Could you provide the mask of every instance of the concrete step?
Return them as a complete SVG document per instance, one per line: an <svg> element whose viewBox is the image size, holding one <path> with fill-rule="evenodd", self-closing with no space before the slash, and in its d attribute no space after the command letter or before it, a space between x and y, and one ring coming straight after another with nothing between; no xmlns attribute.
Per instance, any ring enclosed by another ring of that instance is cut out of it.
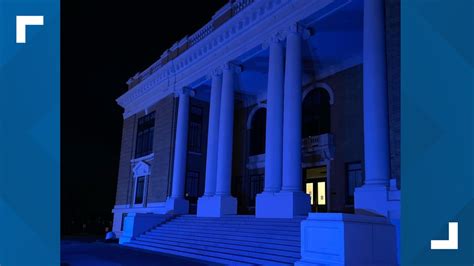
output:
<svg viewBox="0 0 474 266"><path fill-rule="evenodd" d="M191 234L197 233L207 235L205 234L210 234L218 236L237 236L257 238L261 239L274 240L282 240L300 242L300 235L281 235L269 233L253 233L241 232L234 230L221 231L217 230L206 230L208 231L198 229L184 228L174 228L162 227L158 227L147 233L171 232L188 233L193 233Z"/></svg>
<svg viewBox="0 0 474 266"><path fill-rule="evenodd" d="M213 225L204 225L186 224L182 224L171 222L173 223L164 224L159 227L163 228L186 229L207 230L211 230L217 232L222 232L233 231L249 233L260 234L271 234L291 236L300 237L300 232L299 228L294 229L290 230L278 228L256 228L244 226L240 227L241 226L221 226L217 227Z"/></svg>
<svg viewBox="0 0 474 266"><path fill-rule="evenodd" d="M307 217L300 217L293 219L262 219L251 216L227 216L218 218L210 217L197 217L193 215L183 215L172 219L135 238L124 246L144 249L203 260L230 265L291 265L300 258L300 222Z"/></svg>
<svg viewBox="0 0 474 266"><path fill-rule="evenodd" d="M254 257L260 259L282 262L287 263L293 263L299 259L299 255L295 256L284 256L281 254L272 254L265 252L259 252L255 249L250 251L246 250L239 249L236 245L230 247L226 247L206 245L197 245L189 243L182 242L176 241L165 241L145 239L140 238L133 241L136 243L141 243L150 245L155 244L176 246L180 247L191 248L222 253L230 254L243 257Z"/></svg>
<svg viewBox="0 0 474 266"><path fill-rule="evenodd" d="M268 224L262 223L249 223L241 222L237 223L237 222L233 223L227 222L207 221L203 221L195 220L197 221L188 220L190 221L180 220L174 220L165 224L174 223L172 224L189 225L198 225L209 226L211 225L216 227L233 226L261 229L267 228L270 229L280 230L299 231L300 223L291 224L287 224L269 223Z"/></svg>
<svg viewBox="0 0 474 266"><path fill-rule="evenodd" d="M266 260L253 257L242 256L228 253L218 252L202 249L199 247L188 248L186 247L174 246L166 244L161 244L145 242L141 241L134 240L126 245L128 246L132 246L151 250L155 249L160 250L176 251L184 253L187 253L187 257L195 255L199 255L204 256L211 257L233 261L237 263L244 263L262 265L290 265L294 263L286 263L278 261ZM232 263L228 263L231 265L237 265Z"/></svg>
<svg viewBox="0 0 474 266"><path fill-rule="evenodd" d="M131 242L122 245L132 248L157 252L168 254L196 259L217 263L220 263L224 265L230 265L243 266L256 265L252 263L247 263L239 261L224 259L219 257L215 257L207 255L201 255L201 254L185 252L177 250L165 248L160 248L149 246L145 246Z"/></svg>
<svg viewBox="0 0 474 266"><path fill-rule="evenodd" d="M177 236L191 236L204 238L233 240L244 241L250 241L262 243L273 243L282 245L295 246L299 247L300 241L293 240L275 239L271 239L259 237L246 236L226 235L214 234L211 232L193 232L171 231L158 230L157 228L156 230L144 233L147 235L158 236L162 235Z"/></svg>
<svg viewBox="0 0 474 266"><path fill-rule="evenodd" d="M218 240L211 241L207 239L197 239L169 237L162 236L158 237L154 237L146 235L142 235L136 239L145 241L167 243L167 242L174 243L184 243L192 245L217 247L247 251L257 252L289 257L300 258L300 250L298 249L290 251L280 249L283 247L276 245L261 246L253 245L247 245L250 243L240 242L234 242L228 243L218 242Z"/></svg>
<svg viewBox="0 0 474 266"><path fill-rule="evenodd" d="M241 219L237 219L228 217L226 218L202 217L198 217L194 216L194 217L179 216L172 220L175 221L191 221L198 222L203 221L208 222L231 223L239 223L239 224L243 223L250 224L248 223L263 224L277 224L286 225L284 224L291 225L299 224L305 219L296 219L298 218L288 219L257 218L249 219L251 218Z"/></svg>
<svg viewBox="0 0 474 266"><path fill-rule="evenodd" d="M278 221L284 221L299 220L303 220L307 219L307 216L298 216L291 218L257 218L256 216L252 215L227 215L220 217L200 217L194 214L184 214L186 215L181 215L175 218L180 218L184 219L188 218L193 219L208 219L229 220L265 220L269 221L273 220Z"/></svg>
<svg viewBox="0 0 474 266"><path fill-rule="evenodd" d="M180 240L192 242L197 243L203 242L207 243L220 244L224 244L237 245L252 248L261 248L270 249L278 251L286 251L300 254L300 245L287 245L275 243L267 243L251 241L246 241L230 239L225 239L217 237L209 237L209 236L205 238L197 236L182 235L166 234L162 234L158 236L154 235L145 234L140 236L152 239L176 240Z"/></svg>

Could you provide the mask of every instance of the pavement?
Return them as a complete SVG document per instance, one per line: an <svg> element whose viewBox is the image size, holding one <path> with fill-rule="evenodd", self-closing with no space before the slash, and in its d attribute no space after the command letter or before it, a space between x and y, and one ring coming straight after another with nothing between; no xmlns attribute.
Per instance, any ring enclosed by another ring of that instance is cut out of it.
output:
<svg viewBox="0 0 474 266"><path fill-rule="evenodd" d="M85 237L69 238L61 239L61 266L130 266L164 265L169 266L193 266L216 265L221 265L213 263L197 260L161 253L147 251L125 247L114 243L107 243L101 240L95 238Z"/></svg>

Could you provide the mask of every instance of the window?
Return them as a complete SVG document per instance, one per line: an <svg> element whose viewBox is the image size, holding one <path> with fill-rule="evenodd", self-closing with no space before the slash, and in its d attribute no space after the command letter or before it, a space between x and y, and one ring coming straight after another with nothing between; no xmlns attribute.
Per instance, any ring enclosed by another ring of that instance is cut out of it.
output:
<svg viewBox="0 0 474 266"><path fill-rule="evenodd" d="M194 106L192 106L191 109L190 116L189 129L188 146L188 150L191 152L200 153L201 151L202 128L202 112L203 114L202 108Z"/></svg>
<svg viewBox="0 0 474 266"><path fill-rule="evenodd" d="M355 188L359 187L363 185L363 181L361 164L360 162L356 162L354 163L347 163L346 166L347 188L348 189L347 194L347 204L349 205L353 205L354 203L354 194Z"/></svg>
<svg viewBox="0 0 474 266"><path fill-rule="evenodd" d="M309 92L307 96L304 99L302 109L302 121L303 125L302 130L302 137L305 138L311 136L315 136L331 132L330 131L330 98L328 93L325 89L318 88Z"/></svg>
<svg viewBox="0 0 474 266"><path fill-rule="evenodd" d="M155 112L153 112L140 118L139 117L137 128L137 133L135 153L135 159L152 153L153 149L153 138L155 119Z"/></svg>
<svg viewBox="0 0 474 266"><path fill-rule="evenodd" d="M266 108L261 108L256 111L253 117L250 132L250 140L249 155L252 156L266 153L265 152L266 130Z"/></svg>
<svg viewBox="0 0 474 266"><path fill-rule="evenodd" d="M196 198L200 195L198 195L199 187L199 172L193 171L189 171L187 172L186 183L186 187L185 192L186 198Z"/></svg>
<svg viewBox="0 0 474 266"><path fill-rule="evenodd" d="M136 187L135 200L135 204L143 204L144 195L145 183L145 177L141 176L136 179Z"/></svg>

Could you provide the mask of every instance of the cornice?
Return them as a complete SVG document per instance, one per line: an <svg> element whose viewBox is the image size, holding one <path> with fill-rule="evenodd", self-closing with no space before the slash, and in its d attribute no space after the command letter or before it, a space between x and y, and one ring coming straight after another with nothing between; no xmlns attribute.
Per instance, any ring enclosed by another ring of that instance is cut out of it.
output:
<svg viewBox="0 0 474 266"><path fill-rule="evenodd" d="M337 0L320 0L316 1L298 0L256 0L256 1L182 54L151 74L133 88L117 99L118 104L125 109L124 118L128 117L142 110L144 106L148 106L181 88L209 74L214 70L233 60L248 51L263 44L278 32L284 33L298 22Z"/></svg>

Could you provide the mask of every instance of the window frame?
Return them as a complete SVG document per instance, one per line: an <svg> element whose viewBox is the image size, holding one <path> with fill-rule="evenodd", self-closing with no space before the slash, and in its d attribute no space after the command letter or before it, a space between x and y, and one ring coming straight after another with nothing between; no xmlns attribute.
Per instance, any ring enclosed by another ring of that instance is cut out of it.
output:
<svg viewBox="0 0 474 266"><path fill-rule="evenodd" d="M155 124L155 111L150 113L143 116L138 119L137 124L135 139L135 143L134 158L140 158L148 155L153 153L154 132Z"/></svg>
<svg viewBox="0 0 474 266"><path fill-rule="evenodd" d="M203 134L203 130L204 108L196 105L192 105L190 109L189 124L189 130L188 135L187 148L188 152L198 154L202 153ZM195 110L199 110L199 114L192 112ZM196 139L196 143L192 142Z"/></svg>
<svg viewBox="0 0 474 266"><path fill-rule="evenodd" d="M148 183L148 179L149 175L142 175L144 176L140 176L134 177L134 191L133 195L132 202L133 207L145 207L147 204ZM137 196L138 182L140 178L143 178L143 190L142 201L143 202L139 203L136 202Z"/></svg>

